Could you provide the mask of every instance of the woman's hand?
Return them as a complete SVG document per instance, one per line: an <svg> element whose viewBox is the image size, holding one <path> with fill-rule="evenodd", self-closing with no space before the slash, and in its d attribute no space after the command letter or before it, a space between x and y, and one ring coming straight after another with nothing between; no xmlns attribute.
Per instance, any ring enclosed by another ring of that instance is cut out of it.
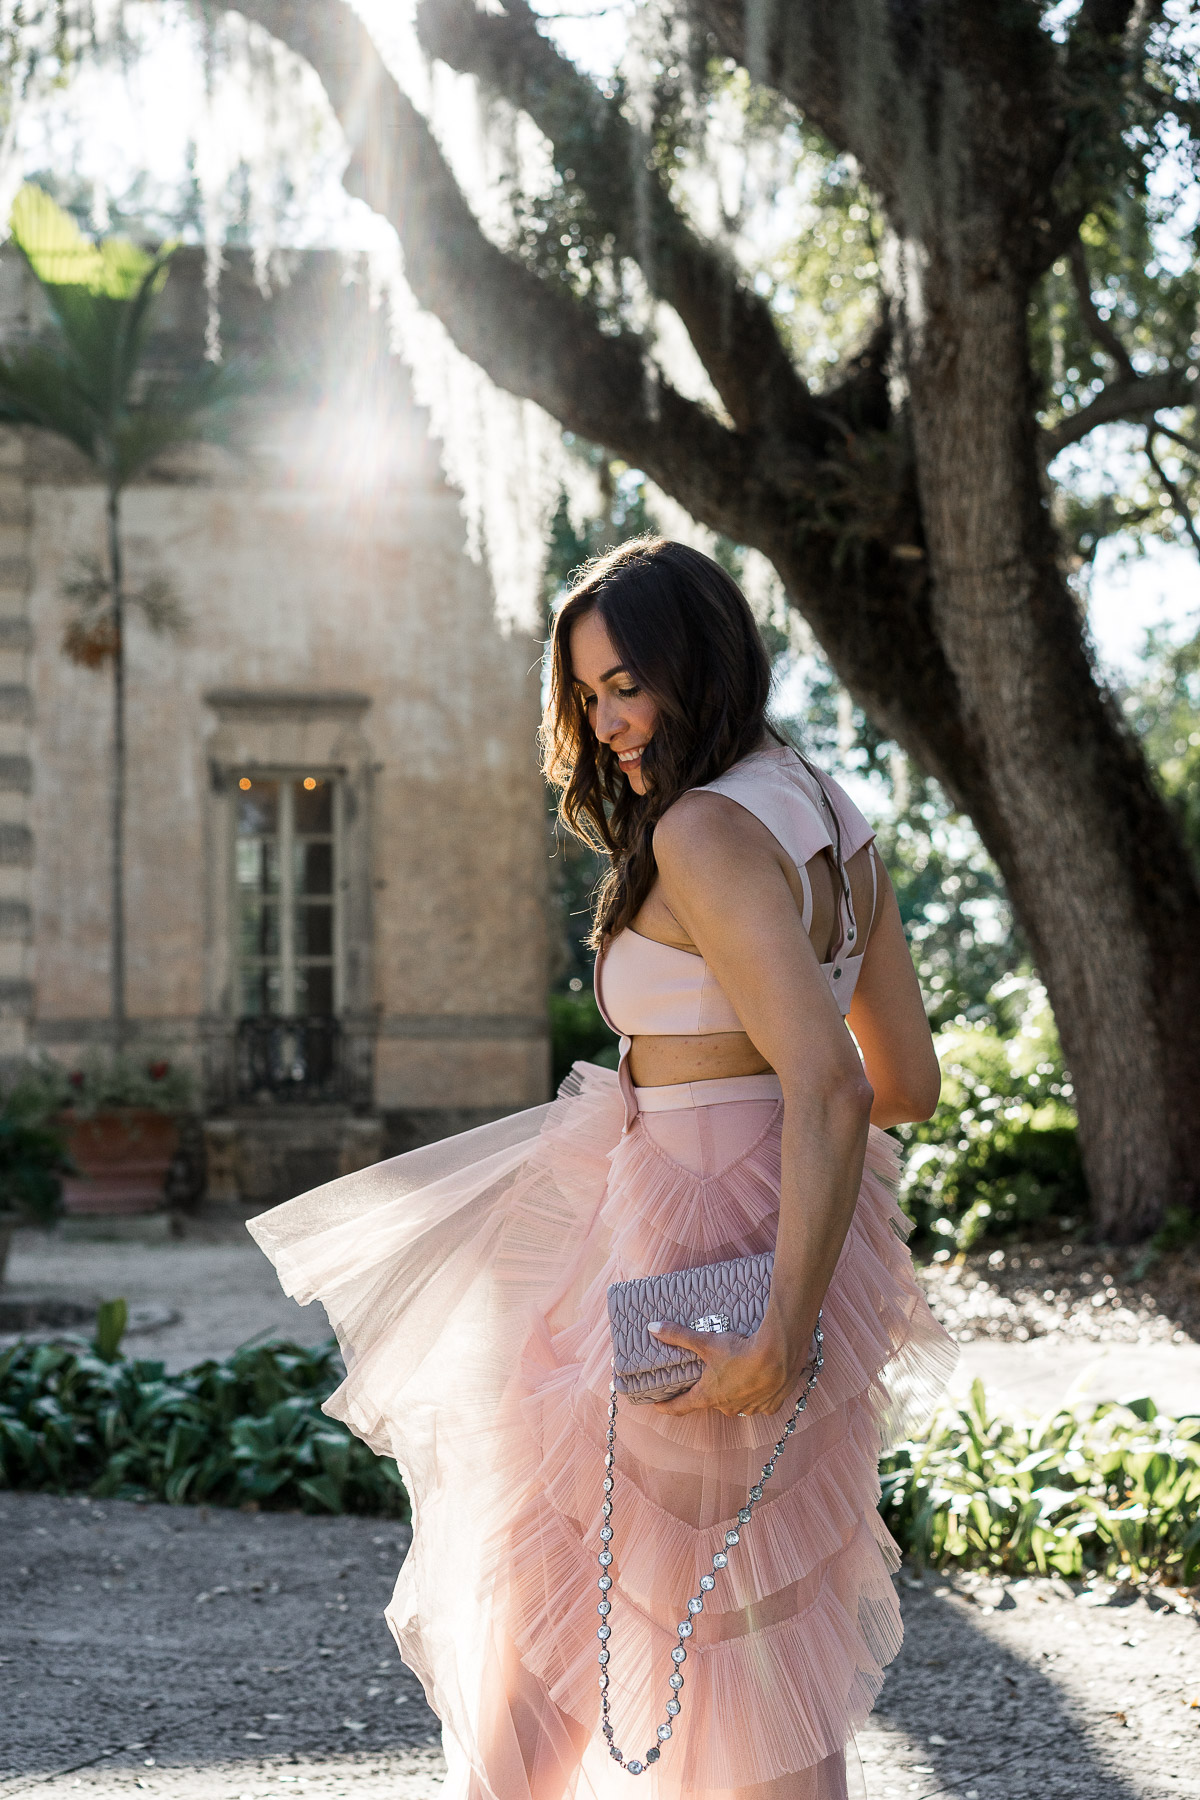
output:
<svg viewBox="0 0 1200 1800"><path fill-rule="evenodd" d="M655 1403L658 1411L677 1416L711 1407L731 1417L776 1412L798 1395L807 1359L795 1368L784 1340L774 1324L766 1321L752 1339L733 1334L701 1332L668 1321L649 1326L657 1342L687 1349L702 1361L705 1367L699 1380L685 1393L667 1401Z"/></svg>

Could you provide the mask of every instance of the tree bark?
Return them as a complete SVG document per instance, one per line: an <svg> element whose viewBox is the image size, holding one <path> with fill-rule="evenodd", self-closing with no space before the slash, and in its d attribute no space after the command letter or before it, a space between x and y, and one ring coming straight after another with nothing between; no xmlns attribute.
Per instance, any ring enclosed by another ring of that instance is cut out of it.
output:
<svg viewBox="0 0 1200 1800"><path fill-rule="evenodd" d="M738 302L752 342L762 320L741 288L723 292L719 267L659 215L672 298L729 406L733 429L665 387L649 406L638 342L604 332L570 296L485 241L431 138L345 1L247 0L240 8L304 55L323 80L352 145L347 184L397 225L413 291L495 380L646 471L703 522L767 553L855 699L933 775L972 819L1004 875L1049 991L1075 1084L1085 1165L1100 1233L1128 1239L1153 1228L1167 1206L1200 1206L1200 897L1182 845L1138 749L1089 664L1078 608L1059 571L1046 507L1025 318L1032 281L1073 230L1054 198L1066 109L1033 7L904 6L897 0L801 0L765 9L759 54L769 77L865 169L890 218L889 323L840 387L814 399L796 377L785 413L714 325L714 310ZM499 16L437 0L438 53L510 88L553 137L552 104L533 89L565 76L545 47L514 58L502 35L523 30L520 0ZM1081 9L1081 59L1104 32L1103 79L1134 7L1097 0ZM745 59L743 0L696 0L729 54ZM621 228L622 193L597 175L590 193Z"/></svg>
<svg viewBox="0 0 1200 1800"><path fill-rule="evenodd" d="M990 794L1002 825L985 839L1005 876L1052 1000L1076 1090L1082 1149L1098 1227L1108 1237L1134 1237L1154 1228L1165 1204L1196 1205L1200 1167L1200 971L1196 955L1200 903L1185 851L1109 693L1094 680L1081 637L1078 608L1059 571L1039 484L1039 455L1028 396L1027 284L1010 270L964 283L956 271L928 264L918 292L908 291L904 305L924 323L905 333L914 440L933 575L934 622L958 684L961 705L987 762Z"/></svg>

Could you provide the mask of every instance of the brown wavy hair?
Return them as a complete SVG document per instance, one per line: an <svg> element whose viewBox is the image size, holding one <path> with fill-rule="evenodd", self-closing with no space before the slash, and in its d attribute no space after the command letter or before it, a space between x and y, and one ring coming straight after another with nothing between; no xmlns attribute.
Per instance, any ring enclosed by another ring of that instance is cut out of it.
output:
<svg viewBox="0 0 1200 1800"><path fill-rule="evenodd" d="M732 578L714 560L683 544L647 534L630 540L583 566L555 618L551 643L550 695L542 727L543 772L559 793L558 812L565 826L592 848L609 853L610 867L598 889L591 943L598 946L630 923L645 901L657 873L651 837L658 819L684 791L711 782L770 738L785 742L765 717L770 685L770 662L747 601ZM616 754L594 736L570 661L570 633L577 620L594 610L599 613L624 666L658 708L659 722L641 757L647 794L638 796L620 772Z"/></svg>

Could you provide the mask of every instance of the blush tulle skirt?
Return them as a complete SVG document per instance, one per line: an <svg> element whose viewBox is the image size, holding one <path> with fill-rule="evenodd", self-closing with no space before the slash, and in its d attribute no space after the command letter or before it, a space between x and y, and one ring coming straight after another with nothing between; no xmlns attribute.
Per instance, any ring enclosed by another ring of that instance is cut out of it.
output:
<svg viewBox="0 0 1200 1800"><path fill-rule="evenodd" d="M252 1220L250 1229L296 1300L322 1302L341 1343L348 1376L324 1408L400 1468L413 1505L414 1535L386 1619L442 1723L448 1770L445 1800L611 1800L629 1793L631 1777L611 1761L599 1729L597 1569L610 1351L605 1295L608 1282L771 1249L779 1204L781 1101L765 1096L635 1113L615 1073L578 1063L554 1102L337 1180ZM894 1195L895 1146L873 1127L855 1218L824 1305L825 1370L765 1496L688 1639L682 1712L659 1763L634 1781L648 1800L844 1800L846 1744L870 1710L902 1635L891 1575L899 1556L876 1511L880 1448L930 1411L956 1354L917 1288ZM619 1408L609 1696L618 1745L641 1759L664 1717L677 1625L787 1416L662 1415L651 1405Z"/></svg>

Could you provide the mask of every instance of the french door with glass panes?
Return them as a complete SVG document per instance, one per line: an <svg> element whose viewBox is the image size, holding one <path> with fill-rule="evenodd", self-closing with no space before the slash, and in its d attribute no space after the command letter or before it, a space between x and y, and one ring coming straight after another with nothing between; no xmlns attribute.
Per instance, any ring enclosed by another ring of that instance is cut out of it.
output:
<svg viewBox="0 0 1200 1800"><path fill-rule="evenodd" d="M342 1005L337 908L337 787L333 778L290 772L267 774L249 772L238 777L236 791L237 1006L240 1017L333 1017Z"/></svg>

